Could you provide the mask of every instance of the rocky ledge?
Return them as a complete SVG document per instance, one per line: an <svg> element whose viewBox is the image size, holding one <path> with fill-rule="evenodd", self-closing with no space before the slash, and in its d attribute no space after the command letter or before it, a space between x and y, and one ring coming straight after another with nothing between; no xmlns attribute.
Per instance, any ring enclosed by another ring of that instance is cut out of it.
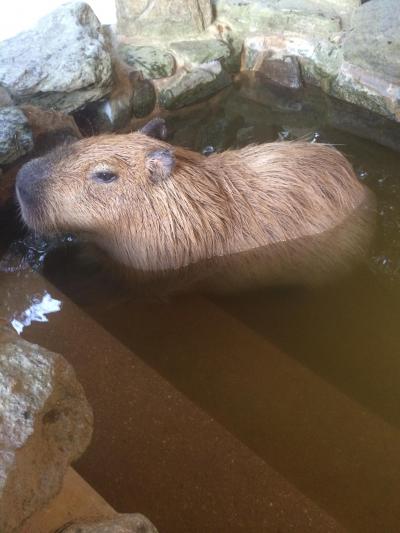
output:
<svg viewBox="0 0 400 533"><path fill-rule="evenodd" d="M5 327L0 327L0 532L7 533L17 531L18 526L35 511L43 506L60 490L67 467L83 453L91 440L93 419L92 411L87 401L82 387L78 381L72 368L61 355L53 353L23 340L14 332Z"/></svg>
<svg viewBox="0 0 400 533"><path fill-rule="evenodd" d="M154 113L171 111L206 100L231 84L239 73L256 73L258 84L269 83L296 91L307 85L317 86L327 94L396 123L400 123L400 2L393 0L207 0L189 2L162 0L156 2L117 0L117 28L102 27L92 9L84 2L65 4L44 18L32 29L0 43L0 166L6 166L34 150L36 144L29 119L21 106L28 105L68 114L84 134L133 129L138 121Z"/></svg>

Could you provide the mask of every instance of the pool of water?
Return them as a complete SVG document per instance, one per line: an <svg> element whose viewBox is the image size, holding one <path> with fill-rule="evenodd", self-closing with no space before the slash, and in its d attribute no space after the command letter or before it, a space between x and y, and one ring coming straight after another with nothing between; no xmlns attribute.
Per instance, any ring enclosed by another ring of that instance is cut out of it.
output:
<svg viewBox="0 0 400 533"><path fill-rule="evenodd" d="M127 295L125 287L82 257L82 248L69 243L43 257L45 276L89 314L194 402L222 423L227 429L352 531L399 531L400 513L395 503L400 485L400 460L396 460L397 432L400 428L400 153L349 132L358 128L357 112L348 108L336 110L337 103L325 103L327 98L314 91L296 94L258 87L244 82L207 103L167 118L171 141L200 151L210 146L220 150L255 142L302 138L334 144L348 156L361 180L376 193L378 200L378 225L377 238L368 260L347 277L318 288L269 288L201 299L185 296L150 300ZM366 136L365 123L386 145L391 126L372 116L359 118L361 134ZM292 370L279 372L268 353L268 346L276 347ZM207 323L207 305L217 313ZM6 234L4 243L16 238L18 234ZM42 344L46 346L46 335L43 329Z"/></svg>

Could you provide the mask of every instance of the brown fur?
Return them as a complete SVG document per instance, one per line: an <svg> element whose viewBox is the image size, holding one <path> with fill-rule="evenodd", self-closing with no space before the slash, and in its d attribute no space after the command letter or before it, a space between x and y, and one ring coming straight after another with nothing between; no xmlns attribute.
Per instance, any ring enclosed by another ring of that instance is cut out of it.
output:
<svg viewBox="0 0 400 533"><path fill-rule="evenodd" d="M218 265L233 270L232 258L239 257L238 273L255 278L260 277L251 269L252 262L261 255L278 277L286 270L294 272L300 264L307 270L311 259L325 254L330 262L343 262L365 250L370 234L369 209L373 202L367 189L357 180L349 163L342 154L330 146L300 142L281 142L252 146L207 157L182 148L177 148L139 133L123 135L106 135L86 139L58 149L48 156L30 163L33 174L41 173L37 183L37 200L28 206L19 196L22 216L27 224L38 231L50 232L75 231L83 233L126 267L143 272L190 271L194 265ZM175 155L175 165L170 176L157 181L151 179L148 155L157 150L166 150ZM119 174L119 179L111 183L97 183L90 178L94 170L111 170ZM266 262L260 269L266 277Z"/></svg>

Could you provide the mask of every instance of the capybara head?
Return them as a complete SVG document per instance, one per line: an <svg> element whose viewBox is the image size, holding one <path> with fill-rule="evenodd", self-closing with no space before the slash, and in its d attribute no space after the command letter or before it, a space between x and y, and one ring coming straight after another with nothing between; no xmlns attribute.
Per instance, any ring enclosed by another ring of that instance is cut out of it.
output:
<svg viewBox="0 0 400 533"><path fill-rule="evenodd" d="M226 256L269 245L320 234L343 222L366 198L365 188L358 182L347 160L334 148L324 145L282 142L247 147L239 150L206 156L164 143L166 132L164 121L156 118L138 132L121 135L102 135L63 145L44 157L32 160L22 167L17 177L16 188L22 216L27 225L40 232L80 232L107 251L117 261L129 267L147 272L175 269L212 258ZM342 244L353 251L355 241Z"/></svg>
<svg viewBox="0 0 400 533"><path fill-rule="evenodd" d="M123 255L123 244L118 238L130 239L130 248L140 239L141 229L155 227L156 214L150 207L157 197L156 188L169 179L174 169L176 161L173 147L161 141L166 137L165 122L155 118L138 132L124 135L105 135L63 144L45 156L30 161L21 168L16 179L16 191L22 217L29 227L40 233L66 232L82 232L106 248L118 247Z"/></svg>

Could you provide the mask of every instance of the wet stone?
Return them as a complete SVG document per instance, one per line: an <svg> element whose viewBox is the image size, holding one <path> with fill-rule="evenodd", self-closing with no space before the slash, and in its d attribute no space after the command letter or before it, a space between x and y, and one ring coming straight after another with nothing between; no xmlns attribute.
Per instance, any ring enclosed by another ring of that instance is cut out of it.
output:
<svg viewBox="0 0 400 533"><path fill-rule="evenodd" d="M9 328L0 327L0 531L6 533L17 531L20 524L34 512L44 506L60 490L67 467L83 453L91 439L93 417L82 388L78 381L72 368L62 356L25 341Z"/></svg>
<svg viewBox="0 0 400 533"><path fill-rule="evenodd" d="M6 88L17 103L27 103L69 112L79 108L87 102L97 100L109 92L112 76L111 60L109 44L102 32L101 25L91 8L82 1L63 5L41 19L35 27L0 43L0 84Z"/></svg>
<svg viewBox="0 0 400 533"><path fill-rule="evenodd" d="M155 79L169 77L173 75L175 68L175 61L172 54L162 49L151 46L141 46L129 44L124 44L119 49L119 53L122 60L135 70L141 72L144 78Z"/></svg>
<svg viewBox="0 0 400 533"><path fill-rule="evenodd" d="M22 156L30 152L33 148L33 135L28 120L24 114L19 108L12 106L0 108L0 165L8 164L16 160Z"/></svg>
<svg viewBox="0 0 400 533"><path fill-rule="evenodd" d="M228 22L238 31L245 33L261 32L267 35L274 31L284 32L289 31L313 36L326 37L341 31L341 18L336 9L335 3L328 0L291 0L271 0L267 2L263 0L218 0L216 5L217 19Z"/></svg>
<svg viewBox="0 0 400 533"><path fill-rule="evenodd" d="M210 0L159 0L155 1L141 0L116 0L118 32L124 35L135 37L151 37L158 40L169 39L174 40L185 35L195 35L205 30L212 23L212 6Z"/></svg>
<svg viewBox="0 0 400 533"><path fill-rule="evenodd" d="M347 32L343 46L344 61L339 72L338 77L331 93L336 97L369 109L394 120L400 123L400 35L399 31L400 9L400 3L396 0L370 0L359 8L354 14L352 21L351 31Z"/></svg>
<svg viewBox="0 0 400 533"><path fill-rule="evenodd" d="M229 58L231 51L228 45L221 40L213 39L209 39L205 40L189 40L170 43L171 49L185 62L199 64L206 63L215 60L221 60Z"/></svg>
<svg viewBox="0 0 400 533"><path fill-rule="evenodd" d="M133 514L121 514L112 519L90 523L81 522L74 524L62 529L62 533L157 533L157 530L153 524L143 515L137 513Z"/></svg>
<svg viewBox="0 0 400 533"><path fill-rule="evenodd" d="M353 14L351 31L347 32L343 47L344 51L344 60L388 80L393 79L396 83L400 83L400 33L399 29L400 19L400 3L396 0L370 0Z"/></svg>
<svg viewBox="0 0 400 533"><path fill-rule="evenodd" d="M13 101L11 96L8 90L4 87L0 86L0 108L6 106L11 106L13 105Z"/></svg>
<svg viewBox="0 0 400 533"><path fill-rule="evenodd" d="M156 102L156 92L153 83L149 80L139 80L135 82L135 87L133 95L133 112L136 117L139 118L145 117L151 113L154 109Z"/></svg>
<svg viewBox="0 0 400 533"><path fill-rule="evenodd" d="M80 128L88 135L111 132L117 131L127 125L132 116L132 102L133 98L115 99L108 97L95 102L89 103L83 108L75 113L74 116Z"/></svg>
<svg viewBox="0 0 400 533"><path fill-rule="evenodd" d="M207 98L228 86L232 82L231 78L218 61L215 61L210 63L198 66L189 71L183 71L172 78L168 82L160 86L159 91L159 101L161 106L169 110L181 108L198 102Z"/></svg>

